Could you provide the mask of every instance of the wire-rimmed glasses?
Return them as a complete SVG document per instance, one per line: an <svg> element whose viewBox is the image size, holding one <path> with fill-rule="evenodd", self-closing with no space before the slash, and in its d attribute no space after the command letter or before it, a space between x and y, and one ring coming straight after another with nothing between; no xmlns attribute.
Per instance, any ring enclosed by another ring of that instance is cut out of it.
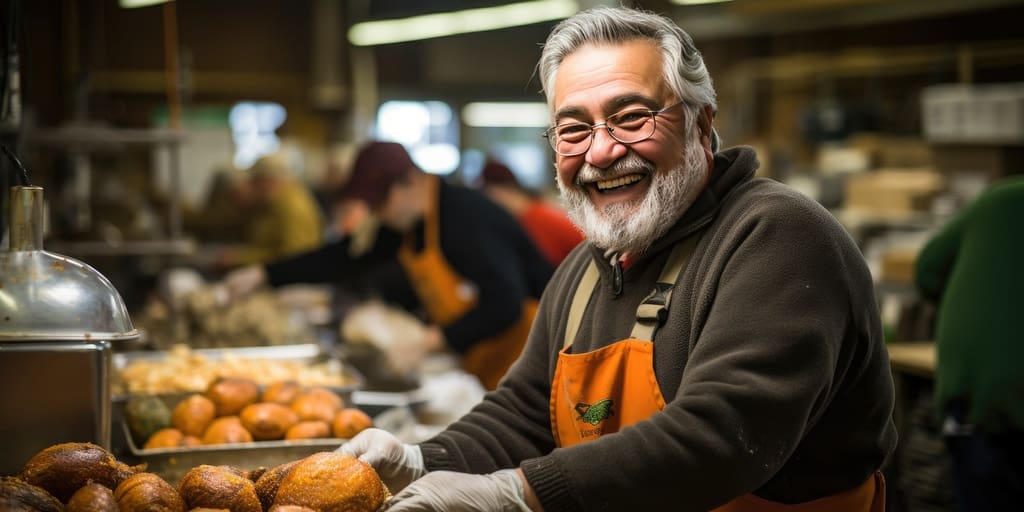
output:
<svg viewBox="0 0 1024 512"><path fill-rule="evenodd" d="M658 110L652 110L644 108L633 108L621 111L607 117L604 122L592 124L581 122L569 122L553 126L542 133L557 154L563 156L575 156L587 152L591 145L596 129L600 127L604 127L612 138L624 144L631 144L643 141L653 136L656 130L656 117L672 108L685 104L681 101Z"/></svg>

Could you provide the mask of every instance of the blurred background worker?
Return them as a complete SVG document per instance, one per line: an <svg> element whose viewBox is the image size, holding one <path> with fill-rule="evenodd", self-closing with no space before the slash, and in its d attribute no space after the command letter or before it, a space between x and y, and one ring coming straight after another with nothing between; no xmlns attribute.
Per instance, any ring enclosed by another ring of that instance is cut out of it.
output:
<svg viewBox="0 0 1024 512"><path fill-rule="evenodd" d="M564 210L521 185L510 168L495 160L488 160L481 172L480 185L483 192L491 199L510 212L520 223L548 261L554 266L558 266L562 261L583 239L583 234L569 219Z"/></svg>
<svg viewBox="0 0 1024 512"><path fill-rule="evenodd" d="M210 183L210 187L198 208L183 210L183 222L186 230L205 242L228 243L240 243L243 239L250 216L248 211L252 203L250 181L246 173L230 165L224 165L214 169ZM166 199L162 199L160 203L166 203Z"/></svg>
<svg viewBox="0 0 1024 512"><path fill-rule="evenodd" d="M301 282L354 282L372 274L385 298L422 313L432 326L424 331L422 344L433 351L447 347L461 354L464 368L491 389L517 357L529 333L538 299L553 270L520 227L510 215L475 191L450 185L416 167L403 145L387 142L372 142L360 148L349 180L336 197L337 202L360 201L367 205L381 225L366 252L356 255L349 249L353 237L345 236L316 250L270 264L242 269L227 276L226 283L234 294L245 293L266 282L273 286Z"/></svg>
<svg viewBox="0 0 1024 512"><path fill-rule="evenodd" d="M971 204L965 208L930 240L919 255L916 264L916 284L923 294L939 301L936 334L938 362L935 404L944 421L943 428L952 462L954 490L960 511L1015 510L1024 498L1024 343L1020 333L1022 307L1020 299L1024 287L1024 177L1014 177L995 182Z"/></svg>
<svg viewBox="0 0 1024 512"><path fill-rule="evenodd" d="M226 267L267 262L293 255L316 248L323 242L324 216L311 191L295 178L291 170L281 155L271 155L260 158L248 171L248 192L250 199L249 218L244 226L245 232L241 247L222 250L218 263Z"/></svg>

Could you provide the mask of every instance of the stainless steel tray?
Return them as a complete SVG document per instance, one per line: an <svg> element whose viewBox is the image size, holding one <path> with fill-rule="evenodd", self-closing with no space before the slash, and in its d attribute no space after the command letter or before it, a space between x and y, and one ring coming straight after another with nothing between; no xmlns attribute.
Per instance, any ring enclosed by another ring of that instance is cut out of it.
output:
<svg viewBox="0 0 1024 512"><path fill-rule="evenodd" d="M271 441L176 448L144 449L137 446L126 424L122 420L121 427L135 462L143 462L147 464L146 471L155 473L173 485L177 485L186 472L199 465L228 465L251 471L260 467L271 468L280 464L300 459L317 452L334 450L347 440L334 438Z"/></svg>

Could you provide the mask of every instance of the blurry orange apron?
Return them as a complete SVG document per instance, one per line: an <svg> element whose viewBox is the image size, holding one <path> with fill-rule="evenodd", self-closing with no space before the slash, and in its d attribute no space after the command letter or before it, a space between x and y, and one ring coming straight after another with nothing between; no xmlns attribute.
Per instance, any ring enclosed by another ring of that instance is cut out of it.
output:
<svg viewBox="0 0 1024 512"><path fill-rule="evenodd" d="M446 260L441 250L440 243L438 177L428 177L428 200L424 220L424 249L415 253L414 236L407 236L398 253L398 258L406 272L431 322L441 326L447 326L455 322L477 305L477 291L475 285L459 275ZM494 337L477 342L463 355L462 363L465 370L478 377L486 389L494 389L500 379L519 355L526 341L537 309L537 301L531 298L524 301L520 317L512 326Z"/></svg>
<svg viewBox="0 0 1024 512"><path fill-rule="evenodd" d="M592 261L588 266L571 302L563 349L559 354L551 391L550 410L553 437L557 446L568 447L613 433L648 418L665 407L665 401L660 391L653 367L653 337L658 326L664 321L674 285L699 236L694 235L675 247L660 275L653 291L638 307L635 324L630 337L594 351L577 354L568 352L578 330L586 306L599 278L597 267ZM885 485L881 473L876 474L854 489L812 501L791 505L774 502L750 494L739 497L717 508L712 512L881 512L885 510Z"/></svg>

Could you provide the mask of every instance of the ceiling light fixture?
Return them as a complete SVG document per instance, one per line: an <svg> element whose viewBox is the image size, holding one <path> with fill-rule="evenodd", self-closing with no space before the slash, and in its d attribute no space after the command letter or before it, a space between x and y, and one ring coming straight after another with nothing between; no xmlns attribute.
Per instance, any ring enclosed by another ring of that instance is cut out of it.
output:
<svg viewBox="0 0 1024 512"><path fill-rule="evenodd" d="M119 0L119 6L123 8L134 8L143 7L165 3L170 0Z"/></svg>
<svg viewBox="0 0 1024 512"><path fill-rule="evenodd" d="M416 16L406 18L364 22L353 25L348 32L349 41L356 46L370 46L434 38L458 34L493 30L537 23L569 17L580 9L576 0L536 0L498 6Z"/></svg>

